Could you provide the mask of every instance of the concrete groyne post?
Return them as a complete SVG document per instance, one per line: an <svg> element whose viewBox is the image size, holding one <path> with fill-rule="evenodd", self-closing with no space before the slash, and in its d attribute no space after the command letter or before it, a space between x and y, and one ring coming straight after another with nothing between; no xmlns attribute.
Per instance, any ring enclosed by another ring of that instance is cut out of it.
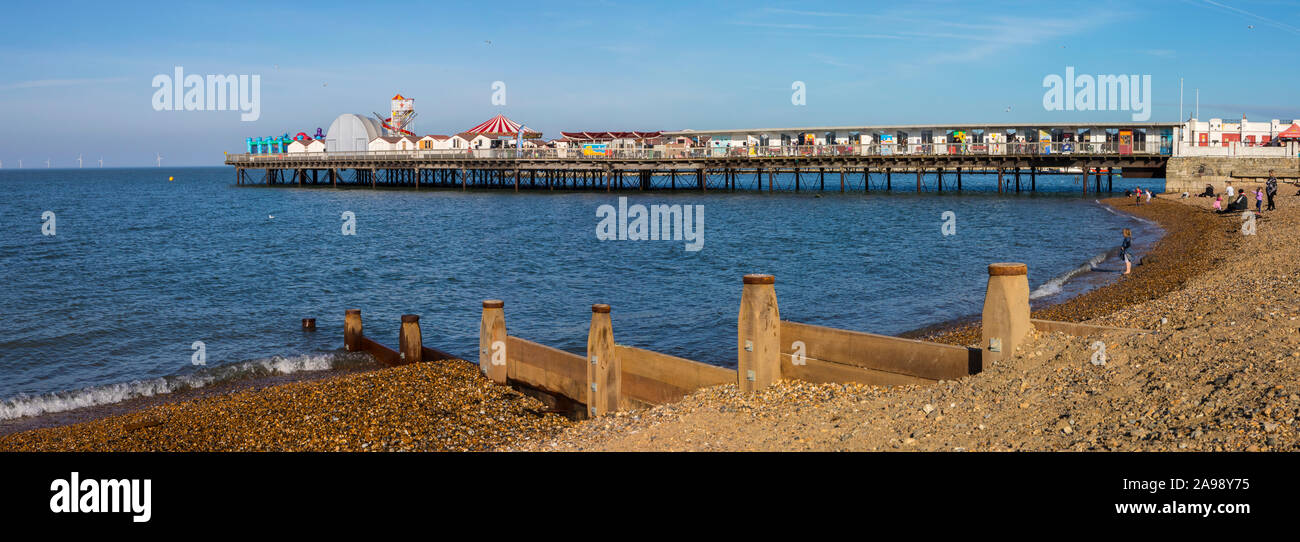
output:
<svg viewBox="0 0 1300 542"><path fill-rule="evenodd" d="M360 309L346 309L345 314L344 331L345 349L350 352L360 351L360 341L363 335L363 329Z"/></svg>
<svg viewBox="0 0 1300 542"><path fill-rule="evenodd" d="M613 414L619 410L621 399L621 365L616 353L609 304L594 304L592 308L592 314L587 345L587 380L586 401L589 417L595 417Z"/></svg>
<svg viewBox="0 0 1300 542"><path fill-rule="evenodd" d="M989 367L992 362L1003 359L1013 353L1030 330L1029 289L1027 279L1027 266L1022 263L995 263L988 266L988 282L982 316L982 338L981 346L983 367Z"/></svg>
<svg viewBox="0 0 1300 542"><path fill-rule="evenodd" d="M506 343L507 334L504 316L504 302L500 300L484 300L482 304L482 311L480 331L479 365L482 372L491 380L496 383L503 384L507 383L508 373Z"/></svg>
<svg viewBox="0 0 1300 542"><path fill-rule="evenodd" d="M423 361L422 356L422 340L421 331L419 325L419 316L412 314L401 315L401 327L399 337L399 353L402 360L406 363L419 363Z"/></svg>
<svg viewBox="0 0 1300 542"><path fill-rule="evenodd" d="M765 388L781 378L780 359L780 318L772 275L750 274L744 276L741 303L738 321L738 384L741 391L746 393Z"/></svg>

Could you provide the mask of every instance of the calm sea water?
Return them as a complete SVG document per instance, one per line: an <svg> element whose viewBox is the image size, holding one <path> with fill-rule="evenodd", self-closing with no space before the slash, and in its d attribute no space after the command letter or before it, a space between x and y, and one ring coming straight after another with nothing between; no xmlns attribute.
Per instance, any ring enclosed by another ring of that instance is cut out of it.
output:
<svg viewBox="0 0 1300 542"><path fill-rule="evenodd" d="M504 299L509 333L575 352L584 351L591 303L610 303L617 341L721 365L735 365L735 324L744 273L774 273L782 318L891 335L979 312L988 262L1026 261L1036 304L1055 300L1114 278L1121 227L1136 228L1139 247L1160 235L1155 225L1107 210L1066 178L1039 177L1039 194L996 195L994 178L966 174L964 194L864 193L626 193L630 203L704 205L704 247L698 252L685 251L682 241L597 241L597 207L617 203L617 194L435 190L389 191L235 187L228 168L0 170L0 227L0 276L5 292L0 319L0 419L99 404L237 378L366 363L340 354L344 309L362 308L366 334L395 347L400 314L420 314L425 343L475 360L481 299ZM1116 190L1136 185L1161 189L1162 179L1116 180ZM343 236L341 214L349 210L356 216L356 235ZM956 235L942 235L942 215L950 210L956 217ZM45 211L54 212L55 236L42 235ZM204 343L206 366L192 364L196 340ZM319 331L307 334L299 329L303 317L316 317Z"/></svg>

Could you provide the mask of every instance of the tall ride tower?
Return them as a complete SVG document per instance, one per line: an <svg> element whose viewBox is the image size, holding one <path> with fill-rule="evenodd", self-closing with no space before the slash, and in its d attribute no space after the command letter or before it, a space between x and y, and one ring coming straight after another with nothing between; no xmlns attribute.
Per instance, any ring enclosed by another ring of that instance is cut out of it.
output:
<svg viewBox="0 0 1300 542"><path fill-rule="evenodd" d="M411 129L416 115L414 108L414 100L406 98L399 93L392 98L389 117L385 118L378 113L374 114L381 124L387 136L415 135Z"/></svg>

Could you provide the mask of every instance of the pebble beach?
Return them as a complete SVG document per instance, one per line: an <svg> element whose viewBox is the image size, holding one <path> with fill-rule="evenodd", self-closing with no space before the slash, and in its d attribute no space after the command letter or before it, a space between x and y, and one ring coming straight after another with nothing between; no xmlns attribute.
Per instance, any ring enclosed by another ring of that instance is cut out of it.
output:
<svg viewBox="0 0 1300 542"><path fill-rule="evenodd" d="M1300 363L1300 291L1294 279L1300 265L1292 239L1300 230L1299 198L1280 195L1279 209L1258 220L1258 235L1242 236L1239 216L1211 214L1208 200L1160 198L1139 207L1126 197L1103 200L1117 209L1159 222L1166 235L1128 276L1054 306L1035 308L1034 317L1151 330L1146 334L1109 333L1089 338L1034 333L1014 357L970 377L933 386L881 387L784 381L758 394L741 395L733 384L700 390L679 402L575 423L530 397L482 379L476 366L460 360L447 360L211 395L85 422L0 436L0 451L472 451L495 450L935 450L1294 450L1297 445ZM929 333L930 340L966 345L977 342L978 327L965 326ZM1094 341L1105 342L1108 362L1094 365Z"/></svg>
<svg viewBox="0 0 1300 542"><path fill-rule="evenodd" d="M931 386L881 387L784 381L760 393L744 396L732 385L699 390L681 402L572 427L555 439L523 448L546 450L786 451L1253 451L1296 450L1300 445L1300 285L1300 250L1292 240L1300 231L1300 198L1280 195L1277 210L1258 219L1256 235L1242 235L1240 214L1213 215L1209 200L1162 198L1140 207L1122 198L1107 202L1124 211L1158 219L1169 234L1133 274L1060 305L1036 311L1038 317L1079 320L1102 325L1150 330L1143 334L1108 332L1086 338L1034 331L1015 356L976 375ZM973 330L961 328L937 335L948 342L963 343ZM1105 348L1104 357L1098 357L1098 340Z"/></svg>

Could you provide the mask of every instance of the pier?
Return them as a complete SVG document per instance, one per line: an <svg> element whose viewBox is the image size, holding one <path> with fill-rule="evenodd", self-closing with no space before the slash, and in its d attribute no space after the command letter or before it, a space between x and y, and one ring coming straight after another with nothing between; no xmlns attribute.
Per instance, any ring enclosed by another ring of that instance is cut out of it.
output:
<svg viewBox="0 0 1300 542"><path fill-rule="evenodd" d="M236 185L487 189L615 191L631 190L762 191L963 191L963 174L997 174L999 192L1036 191L1041 177L1059 182L1063 175L1083 192L1111 191L1116 171L1130 178L1162 177L1173 152L1170 136L1177 124L1134 124L1092 128L1097 137L1088 141L1057 140L1019 141L1004 137L1018 129L985 125L936 128L931 126L765 130L753 132L662 132L664 139L690 142L607 148L595 153L585 147L511 147L350 152L295 152L227 155L225 163L235 168ZM980 137L953 142L931 134L976 131ZM890 137L866 133L925 134L903 142L889 143ZM1061 133L1062 128L1020 127L1019 134ZM744 134L744 145L735 145L737 134ZM787 144L805 137L812 144ZM873 143L835 143L867 140Z"/></svg>

